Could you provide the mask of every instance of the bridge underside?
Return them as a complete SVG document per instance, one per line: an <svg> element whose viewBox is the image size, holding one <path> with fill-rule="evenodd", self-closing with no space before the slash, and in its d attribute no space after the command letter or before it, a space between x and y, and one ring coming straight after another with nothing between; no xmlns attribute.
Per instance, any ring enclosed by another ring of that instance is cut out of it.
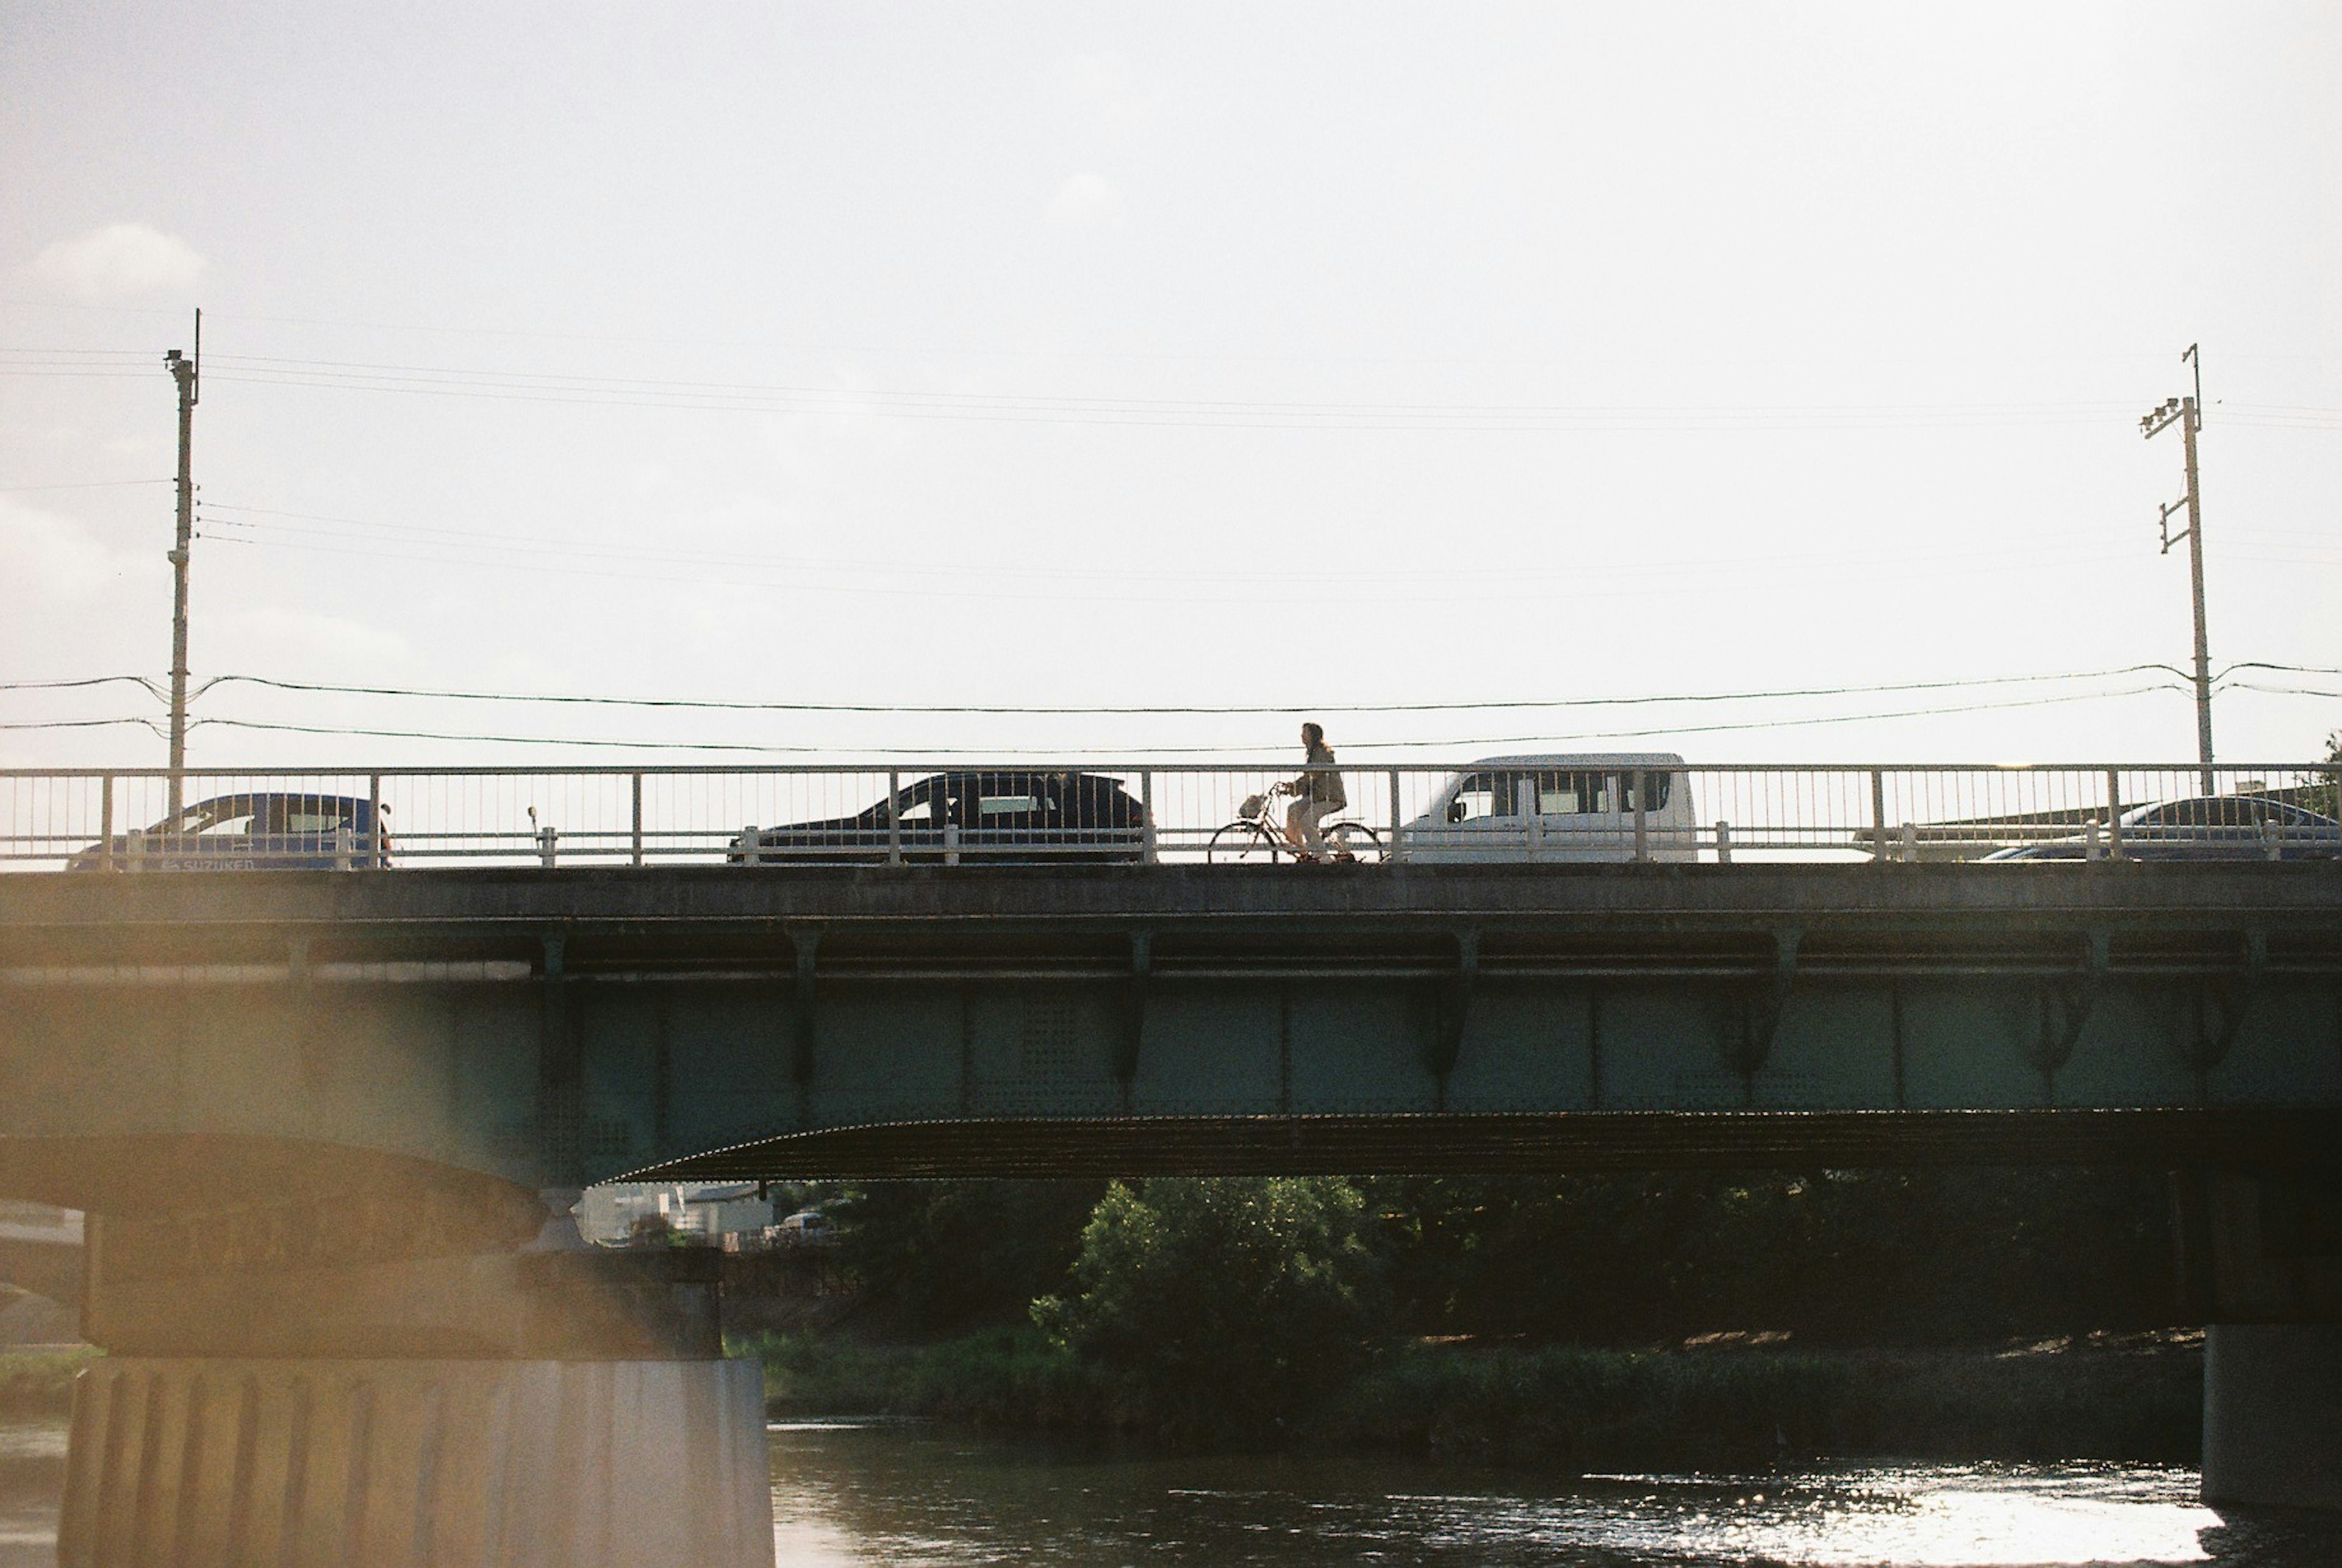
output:
<svg viewBox="0 0 2342 1568"><path fill-rule="evenodd" d="M2097 1110L1605 1113L957 1120L832 1128L784 1135L676 1160L632 1174L637 1180L676 1181L1276 1174L1515 1174L1678 1169L1866 1169L1937 1165L2240 1166L2310 1169L2342 1152L2342 1114L2319 1110L2103 1108Z"/></svg>

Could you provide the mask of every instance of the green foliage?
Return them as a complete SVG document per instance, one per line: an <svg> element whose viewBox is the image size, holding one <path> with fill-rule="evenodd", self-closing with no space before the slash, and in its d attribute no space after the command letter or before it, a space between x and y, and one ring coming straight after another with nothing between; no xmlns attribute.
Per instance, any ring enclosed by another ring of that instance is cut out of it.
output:
<svg viewBox="0 0 2342 1568"><path fill-rule="evenodd" d="M1818 1353L1745 1350L1637 1353L1571 1346L1525 1349L1416 1344L1384 1359L1327 1410L1312 1434L1329 1444L1426 1452L1479 1462L1554 1463L1577 1468L1641 1465L1745 1465L1792 1455L1872 1453L1962 1459L2117 1459L2194 1463L2200 1448L2201 1360L2192 1349L2167 1347L2150 1354L2069 1349L2062 1353L2001 1355L1975 1352Z"/></svg>
<svg viewBox="0 0 2342 1568"><path fill-rule="evenodd" d="M1066 1349L1027 1323L923 1345L876 1345L838 1335L762 1334L727 1343L727 1353L755 1358L763 1363L767 1407L777 1413L835 1415L914 1415L987 1426L1048 1429L1106 1424L1109 1415L1102 1383Z"/></svg>
<svg viewBox="0 0 2342 1568"><path fill-rule="evenodd" d="M0 1413L62 1411L69 1406L73 1382L78 1373L104 1353L92 1346L41 1346L0 1348Z"/></svg>
<svg viewBox="0 0 2342 1568"><path fill-rule="evenodd" d="M1161 1179L1108 1188L1084 1231L1070 1293L1034 1303L1033 1318L1052 1338L1112 1380L1125 1423L1146 1425L1173 1439L1255 1439L1274 1433L1357 1366L1376 1316L1376 1261L1362 1233L1364 1208L1357 1187L1341 1178Z"/></svg>
<svg viewBox="0 0 2342 1568"><path fill-rule="evenodd" d="M1499 1180L1384 1179L1366 1188L1387 1240L1398 1330L1651 1345L1717 1330L1780 1329L1804 1343L1973 1343L2019 1334L2160 1326L2172 1311L2167 1193L2159 1175L2130 1172L1986 1170L1663 1174Z"/></svg>
<svg viewBox="0 0 2342 1568"><path fill-rule="evenodd" d="M840 1232L840 1264L864 1292L866 1322L914 1337L955 1332L976 1325L1022 1323L1033 1299L1060 1286L1079 1247L1082 1231L1104 1184L1091 1181L876 1182L826 1194Z"/></svg>

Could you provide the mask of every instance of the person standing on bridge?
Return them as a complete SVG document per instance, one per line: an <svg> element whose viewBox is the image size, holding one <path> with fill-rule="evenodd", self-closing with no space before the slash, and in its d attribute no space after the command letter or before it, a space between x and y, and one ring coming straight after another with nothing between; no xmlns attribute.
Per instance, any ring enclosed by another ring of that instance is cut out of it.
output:
<svg viewBox="0 0 2342 1568"><path fill-rule="evenodd" d="M1333 751L1326 744L1321 726L1313 722L1304 722L1299 734L1306 750L1305 770L1286 786L1294 797L1286 812L1286 834L1297 858L1306 864L1328 860L1350 861L1355 857L1328 844L1318 829L1322 820L1346 806L1346 798Z"/></svg>

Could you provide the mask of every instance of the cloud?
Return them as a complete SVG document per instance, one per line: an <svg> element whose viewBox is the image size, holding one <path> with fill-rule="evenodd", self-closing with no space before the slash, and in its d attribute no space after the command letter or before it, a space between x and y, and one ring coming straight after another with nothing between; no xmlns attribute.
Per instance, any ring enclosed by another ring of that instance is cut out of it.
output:
<svg viewBox="0 0 2342 1568"><path fill-rule="evenodd" d="M1110 226L1119 222L1124 204L1118 187L1100 175L1086 173L1072 175L1063 183L1046 205L1046 219L1053 226L1069 229L1091 229Z"/></svg>
<svg viewBox="0 0 2342 1568"><path fill-rule="evenodd" d="M0 580L9 584L10 597L25 614L97 603L126 574L142 577L157 574L145 554L130 555L108 548L71 518L0 497Z"/></svg>
<svg viewBox="0 0 2342 1568"><path fill-rule="evenodd" d="M185 241L138 223L110 224L75 238L55 242L45 247L25 270L33 278L82 302L97 303L192 288L205 262Z"/></svg>

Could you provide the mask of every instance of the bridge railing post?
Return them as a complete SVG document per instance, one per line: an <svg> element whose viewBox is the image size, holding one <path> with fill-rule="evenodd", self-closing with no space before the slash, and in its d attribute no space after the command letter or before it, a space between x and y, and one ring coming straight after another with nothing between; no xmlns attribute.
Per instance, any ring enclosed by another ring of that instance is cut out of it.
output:
<svg viewBox="0 0 2342 1568"><path fill-rule="evenodd" d="M1142 810L1141 838L1141 859L1143 864L1154 864L1159 862L1159 846L1154 805L1153 770L1141 770L1139 774L1140 800Z"/></svg>
<svg viewBox="0 0 2342 1568"><path fill-rule="evenodd" d="M1388 847L1386 859L1396 863L1406 858L1402 798L1402 782L1400 769L1391 767L1387 774L1389 816Z"/></svg>
<svg viewBox="0 0 2342 1568"><path fill-rule="evenodd" d="M115 797L115 778L108 774L101 780L100 826L100 843L105 846L103 860L105 869L112 871L120 869L114 846Z"/></svg>
<svg viewBox="0 0 2342 1568"><path fill-rule="evenodd" d="M901 777L899 771L890 770L887 775L887 798L886 810L887 828L886 864L899 865L902 862L902 844L899 815L900 808Z"/></svg>
<svg viewBox="0 0 2342 1568"><path fill-rule="evenodd" d="M1715 839L1716 861L1718 864L1730 864L1732 861L1730 825L1727 820L1719 819L1715 824Z"/></svg>
<svg viewBox="0 0 2342 1568"><path fill-rule="evenodd" d="M555 867L557 858L557 844L558 831L555 827L548 825L540 828L536 835L538 854L541 865L546 868Z"/></svg>
<svg viewBox="0 0 2342 1568"><path fill-rule="evenodd" d="M1887 862L1887 835L1884 774L1882 769L1873 769L1870 774L1871 790L1871 827L1875 861L1880 864Z"/></svg>
<svg viewBox="0 0 2342 1568"><path fill-rule="evenodd" d="M2106 775L2107 800L2107 853L2109 860L2119 861L2124 858L2121 828L2121 783L2118 770L2109 768Z"/></svg>
<svg viewBox="0 0 2342 1568"><path fill-rule="evenodd" d="M1647 773L1636 768L1626 775L1632 782L1633 804L1633 859L1640 863L1648 859Z"/></svg>
<svg viewBox="0 0 2342 1568"><path fill-rule="evenodd" d="M146 846L146 836L144 829L133 829L125 836L125 869L135 872L144 870Z"/></svg>
<svg viewBox="0 0 2342 1568"><path fill-rule="evenodd" d="M636 771L631 774L631 864L640 868L645 863L644 820L644 781L642 773Z"/></svg>

